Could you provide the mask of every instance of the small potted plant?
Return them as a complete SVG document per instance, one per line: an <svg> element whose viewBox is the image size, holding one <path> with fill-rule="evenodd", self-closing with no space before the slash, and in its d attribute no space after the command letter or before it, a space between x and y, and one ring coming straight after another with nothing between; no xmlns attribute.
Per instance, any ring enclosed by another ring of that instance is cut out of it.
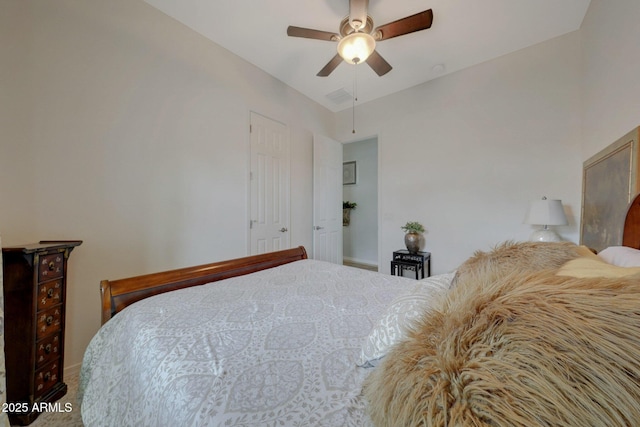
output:
<svg viewBox="0 0 640 427"><path fill-rule="evenodd" d="M410 253L416 253L419 251L424 239L422 234L425 230L424 226L418 222L408 222L400 228L406 233L404 239L405 244Z"/></svg>
<svg viewBox="0 0 640 427"><path fill-rule="evenodd" d="M357 205L357 203L348 201L343 201L343 226L348 226L350 223L350 212L352 209L356 209Z"/></svg>

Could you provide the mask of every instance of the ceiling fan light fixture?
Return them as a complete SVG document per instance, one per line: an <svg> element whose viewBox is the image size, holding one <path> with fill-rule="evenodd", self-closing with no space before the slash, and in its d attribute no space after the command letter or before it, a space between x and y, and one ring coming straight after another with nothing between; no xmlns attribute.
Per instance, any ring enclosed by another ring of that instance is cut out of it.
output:
<svg viewBox="0 0 640 427"><path fill-rule="evenodd" d="M337 47L337 50L341 57L347 62L351 64L358 64L367 60L367 59L375 49L376 42L373 37L369 34L361 32L353 32L340 40Z"/></svg>

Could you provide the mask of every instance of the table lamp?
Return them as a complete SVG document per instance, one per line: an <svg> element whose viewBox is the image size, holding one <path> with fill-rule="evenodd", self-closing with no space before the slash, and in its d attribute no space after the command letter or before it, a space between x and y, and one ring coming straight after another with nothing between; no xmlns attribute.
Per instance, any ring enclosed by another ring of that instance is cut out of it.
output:
<svg viewBox="0 0 640 427"><path fill-rule="evenodd" d="M530 241L551 242L557 242L561 241L560 236L553 230L547 227L555 225L567 225L568 223L561 200L551 200L544 197L540 200L532 201L528 212L523 223L535 225L543 225L543 229L535 230L530 237Z"/></svg>

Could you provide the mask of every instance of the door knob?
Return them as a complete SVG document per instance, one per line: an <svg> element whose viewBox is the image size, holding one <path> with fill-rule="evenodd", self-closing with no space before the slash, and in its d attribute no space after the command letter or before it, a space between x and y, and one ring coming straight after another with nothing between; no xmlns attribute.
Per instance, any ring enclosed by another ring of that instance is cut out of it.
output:
<svg viewBox="0 0 640 427"><path fill-rule="evenodd" d="M319 230L324 229L324 227L318 226L314 226L313 229L315 230Z"/></svg>
<svg viewBox="0 0 640 427"><path fill-rule="evenodd" d="M281 232L287 232L288 230L288 229L284 227L279 230Z"/></svg>

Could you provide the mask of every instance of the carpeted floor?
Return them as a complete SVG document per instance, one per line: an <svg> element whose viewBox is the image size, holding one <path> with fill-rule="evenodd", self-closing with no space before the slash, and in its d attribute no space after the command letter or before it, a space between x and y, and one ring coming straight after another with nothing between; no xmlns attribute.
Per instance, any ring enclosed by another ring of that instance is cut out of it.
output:
<svg viewBox="0 0 640 427"><path fill-rule="evenodd" d="M76 375L65 376L64 381L67 384L68 390L66 395L58 401L61 405L59 407L66 408L65 403L71 403L71 412L46 412L40 415L29 427L84 427L81 418L80 407L76 400L79 376L77 373Z"/></svg>

